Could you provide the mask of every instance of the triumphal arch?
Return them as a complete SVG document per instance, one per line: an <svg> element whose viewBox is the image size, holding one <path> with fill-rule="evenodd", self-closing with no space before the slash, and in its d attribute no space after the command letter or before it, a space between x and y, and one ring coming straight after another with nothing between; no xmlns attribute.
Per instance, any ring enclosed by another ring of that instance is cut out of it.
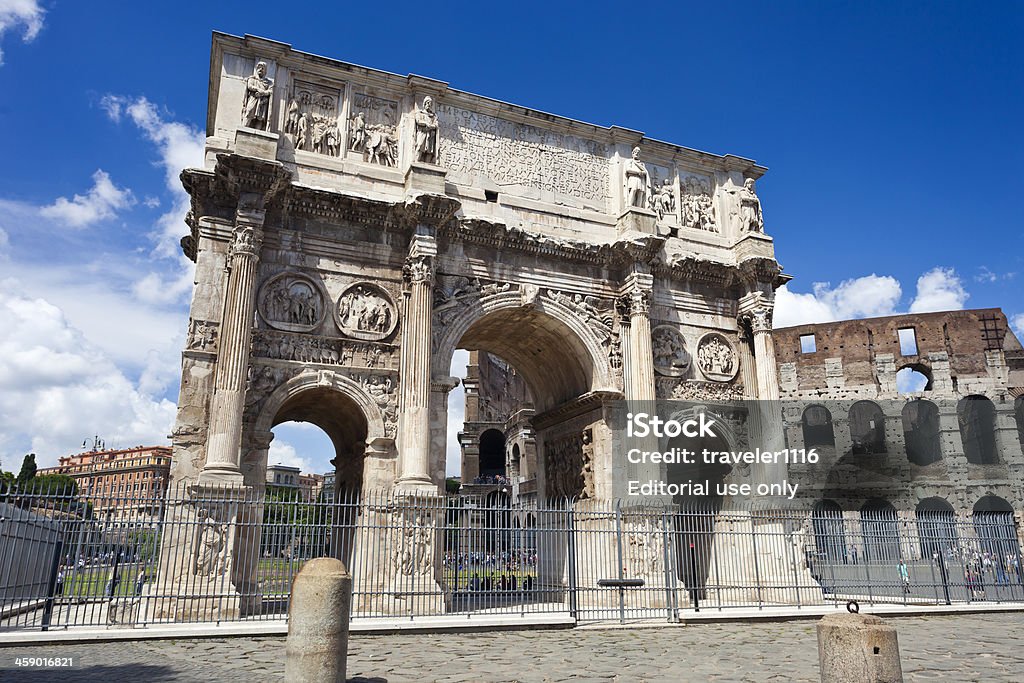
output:
<svg viewBox="0 0 1024 683"><path fill-rule="evenodd" d="M300 52L268 40L217 34L213 37L205 165L181 174L192 203L182 250L197 265L176 425L172 477L199 492L263 486L272 426L293 419L321 426L335 444L338 487L391 490L411 496L435 496L444 484L447 394L457 383L449 369L455 349L483 350L503 358L524 377L534 401L540 494L616 498L606 406L615 400L778 398L771 325L774 290L784 281L754 186L766 169L745 158L707 153L651 139L630 128L597 126L470 94L431 78L396 75ZM227 524L228 506L207 505L196 524ZM229 562L208 562L191 573L230 574Z"/></svg>

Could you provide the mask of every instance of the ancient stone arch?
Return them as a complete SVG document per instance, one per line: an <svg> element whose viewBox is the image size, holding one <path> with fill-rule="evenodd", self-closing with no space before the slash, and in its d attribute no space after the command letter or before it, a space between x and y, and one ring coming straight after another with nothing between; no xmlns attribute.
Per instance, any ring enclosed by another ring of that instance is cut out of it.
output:
<svg viewBox="0 0 1024 683"><path fill-rule="evenodd" d="M458 347L491 351L510 363L528 384L536 409L528 428L536 446L537 492L608 501L616 496L609 406L618 401L779 399L771 331L775 289L786 282L765 226L754 183L767 170L747 158L711 154L647 138L635 130L591 125L475 96L419 76L402 77L305 54L271 40L214 35L204 166L181 174L191 205L182 250L197 265L173 444L172 478L198 489L260 488L272 426L278 419L311 420L328 427L340 455L362 451L361 483L407 498L437 497L444 484L448 394L458 381L448 375L453 351ZM416 578L429 593L430 572L421 566ZM415 524L429 538L430 519Z"/></svg>
<svg viewBox="0 0 1024 683"><path fill-rule="evenodd" d="M174 440L176 481L258 485L273 421L286 404L293 419L304 419L298 393L329 388L344 395L363 413L375 484L413 493L436 493L443 484L447 394L456 383L447 375L455 348L488 350L510 362L528 383L535 402L539 491L544 492L546 463L571 461L556 487L604 498L614 497L607 406L615 400L777 398L778 392L770 334L774 289L785 281L765 231L753 183L765 170L747 159L709 154L645 139L641 133L553 118L455 91L439 81L349 69L262 39L216 35L212 58L206 166L182 174L192 205L183 251L196 262L196 281ZM267 114L254 125L244 105L254 64L267 64L261 93Z"/></svg>

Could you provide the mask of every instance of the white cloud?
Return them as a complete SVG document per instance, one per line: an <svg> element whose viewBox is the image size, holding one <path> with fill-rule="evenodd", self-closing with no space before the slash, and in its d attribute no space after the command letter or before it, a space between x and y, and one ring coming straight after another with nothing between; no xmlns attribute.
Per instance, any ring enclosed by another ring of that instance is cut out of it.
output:
<svg viewBox="0 0 1024 683"><path fill-rule="evenodd" d="M908 366L899 370L896 374L896 379L897 391L900 393L914 393L923 391L927 385L928 381L927 377L923 374L914 370Z"/></svg>
<svg viewBox="0 0 1024 683"><path fill-rule="evenodd" d="M312 472L311 465L308 459L299 456L294 446L287 442L280 439L280 437L275 437L270 446L268 454L268 465L282 464L282 465L300 468L300 472L307 473Z"/></svg>
<svg viewBox="0 0 1024 683"><path fill-rule="evenodd" d="M154 396L131 382L104 351L92 344L67 319L60 309L45 299L28 297L13 280L0 281L0 452L7 461L29 451L37 453L40 466L55 465L58 457L76 451L85 436L100 434L109 446L165 443L175 416L175 403Z"/></svg>
<svg viewBox="0 0 1024 683"><path fill-rule="evenodd" d="M448 417L446 455L446 470L447 476L459 476L461 472L461 448L458 441L458 434L463 428L465 420L465 389L461 383L448 394ZM450 375L464 380L469 360L469 352L460 349L455 351L450 366Z"/></svg>
<svg viewBox="0 0 1024 683"><path fill-rule="evenodd" d="M44 11L39 5L38 0L0 0L0 40L6 32L23 27L23 39L26 43L32 41L38 34L43 26ZM0 50L0 64L3 64L3 54Z"/></svg>
<svg viewBox="0 0 1024 683"><path fill-rule="evenodd" d="M917 294L910 306L910 313L916 313L935 312L953 310L962 310L969 295L964 288L961 280L953 268L936 267L920 276L917 282Z"/></svg>
<svg viewBox="0 0 1024 683"><path fill-rule="evenodd" d="M1024 341L1024 313L1012 315L1009 322L1019 340Z"/></svg>
<svg viewBox="0 0 1024 683"><path fill-rule="evenodd" d="M813 293L791 292L786 285L777 290L774 325L778 328L851 319L892 315L898 313L903 288L894 277L873 275L843 281L835 289L828 283L813 283ZM916 294L907 312L914 313L961 310L969 296L959 276L953 268L936 267L922 274L917 281Z"/></svg>
<svg viewBox="0 0 1024 683"><path fill-rule="evenodd" d="M126 117L131 120L158 149L160 157L159 164L164 169L166 189L175 197L172 206L158 221L158 238L157 255L170 256L179 252L179 240L186 230L184 220L189 208L188 197L181 184L179 176L183 168L202 167L204 162L205 137L201 131L190 125L165 118L153 103L143 96L134 99L116 95L107 95L101 101L101 105L113 121L119 122Z"/></svg>
<svg viewBox="0 0 1024 683"><path fill-rule="evenodd" d="M805 324L828 322L852 318L886 316L894 313L902 293L901 285L894 277L871 275L843 281L833 289L829 283L813 283L813 294L790 292L787 285L776 291L776 305L773 324L779 328Z"/></svg>
<svg viewBox="0 0 1024 683"><path fill-rule="evenodd" d="M12 263L4 270L15 280L19 289L59 307L69 323L83 334L87 340L121 367L132 372L140 372L151 366L154 351L165 367L159 374L165 377L168 372L176 376L180 371L179 351L183 347L188 318L182 310L156 307L133 296L126 281L138 276L126 258L117 273L109 271L104 262L69 265Z"/></svg>
<svg viewBox="0 0 1024 683"><path fill-rule="evenodd" d="M72 227L85 227L101 221L115 217L118 211L130 207L135 201L130 190L117 187L111 180L109 175L101 169L93 173L93 187L84 195L75 194L71 200L60 196L53 204L39 209L42 215Z"/></svg>
<svg viewBox="0 0 1024 683"><path fill-rule="evenodd" d="M0 260L4 257L6 252L9 245L9 237L7 232L0 226Z"/></svg>
<svg viewBox="0 0 1024 683"><path fill-rule="evenodd" d="M190 207L189 197L182 187L179 176L183 168L202 167L204 162L205 137L201 131L191 125L167 119L146 97L131 98L115 95L107 95L100 102L112 121L119 122L126 117L140 129L148 140L156 145L159 153L159 164L164 170L166 188L172 198L169 209L159 217L153 237L156 244L154 255L160 258L175 259L177 266L171 274L151 272L135 284L135 294L143 300L153 303L183 302L192 289L193 266L180 252L180 239L187 231L185 218Z"/></svg>
<svg viewBox="0 0 1024 683"><path fill-rule="evenodd" d="M156 305L169 304L183 301L187 295L191 294L194 283L194 264L180 252L175 257L178 266L165 275L152 271L133 283L132 290L136 298L143 302Z"/></svg>

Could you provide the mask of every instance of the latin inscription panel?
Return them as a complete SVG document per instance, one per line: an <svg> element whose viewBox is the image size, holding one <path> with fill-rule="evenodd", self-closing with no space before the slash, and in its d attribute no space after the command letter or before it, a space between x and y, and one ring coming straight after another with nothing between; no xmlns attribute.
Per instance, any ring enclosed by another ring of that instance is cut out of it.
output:
<svg viewBox="0 0 1024 683"><path fill-rule="evenodd" d="M486 176L499 185L519 185L605 204L609 195L609 177L608 150L604 144L570 135L561 134L448 105L440 105L438 109L440 135L439 146L439 165L449 168L452 172Z"/></svg>

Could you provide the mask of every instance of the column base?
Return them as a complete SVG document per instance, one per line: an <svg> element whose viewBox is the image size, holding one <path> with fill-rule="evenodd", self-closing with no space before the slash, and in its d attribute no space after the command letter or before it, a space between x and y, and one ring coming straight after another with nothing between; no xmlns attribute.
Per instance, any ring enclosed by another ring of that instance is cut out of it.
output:
<svg viewBox="0 0 1024 683"><path fill-rule="evenodd" d="M394 487L394 492L403 495L426 496L432 497L440 495L439 486L426 478L404 478L397 481Z"/></svg>
<svg viewBox="0 0 1024 683"><path fill-rule="evenodd" d="M220 467L214 466L212 467L206 467L200 472L199 481L201 485L226 486L244 486L244 477L238 469L228 466Z"/></svg>

